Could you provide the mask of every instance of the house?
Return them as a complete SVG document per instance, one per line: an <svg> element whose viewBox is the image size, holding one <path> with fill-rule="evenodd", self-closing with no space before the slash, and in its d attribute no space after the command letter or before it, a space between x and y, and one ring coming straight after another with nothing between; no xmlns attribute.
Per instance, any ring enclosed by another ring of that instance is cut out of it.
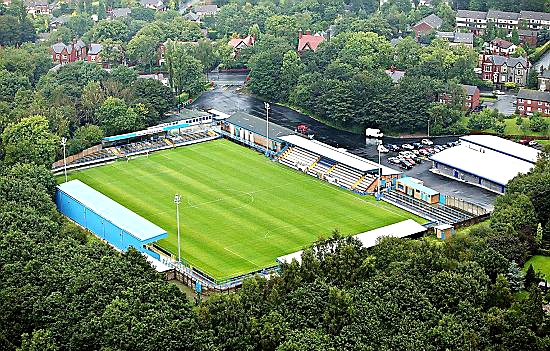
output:
<svg viewBox="0 0 550 351"><path fill-rule="evenodd" d="M194 12L200 17L206 16L210 16L215 15L218 11L219 10L217 5L200 5L202 6L197 6L194 8Z"/></svg>
<svg viewBox="0 0 550 351"><path fill-rule="evenodd" d="M510 42L506 40L498 38L494 38L491 42L484 44L486 54L504 56L508 57L516 52L517 46Z"/></svg>
<svg viewBox="0 0 550 351"><path fill-rule="evenodd" d="M298 35L298 47L297 51L300 53L310 50L315 52L320 44L325 40L324 36L318 33L312 35L310 30L306 31L304 35L302 31L303 30L299 30Z"/></svg>
<svg viewBox="0 0 550 351"><path fill-rule="evenodd" d="M188 13L182 16L186 19L193 22L200 23L201 21L201 19L199 15L191 11L191 12Z"/></svg>
<svg viewBox="0 0 550 351"><path fill-rule="evenodd" d="M486 55L482 54L480 57L480 61L479 65L482 70L481 76L483 80L490 80L495 84L497 88L502 88L506 82L516 83L519 86L525 86L527 81L527 77L530 66L530 64L527 59L523 57L515 58L493 55Z"/></svg>
<svg viewBox="0 0 550 351"><path fill-rule="evenodd" d="M521 89L518 94L516 99L518 112L523 115L530 115L534 112L538 111L539 112L546 117L550 117L550 92L544 91L533 90L525 89Z"/></svg>
<svg viewBox="0 0 550 351"><path fill-rule="evenodd" d="M473 48L474 37L473 33L448 32L441 32L436 32L436 37L444 39L448 41L450 46L464 45L468 47Z"/></svg>
<svg viewBox="0 0 550 351"><path fill-rule="evenodd" d="M140 5L143 7L151 9L158 11L165 11L166 9L166 7L163 1L161 0L140 0Z"/></svg>
<svg viewBox="0 0 550 351"><path fill-rule="evenodd" d="M540 73L538 77L538 86L540 91L550 91L550 70L544 70Z"/></svg>
<svg viewBox="0 0 550 351"><path fill-rule="evenodd" d="M389 70L385 70L385 73L393 80L391 81L395 84L398 83L401 78L405 75L405 71L396 70L394 66L391 66Z"/></svg>
<svg viewBox="0 0 550 351"><path fill-rule="evenodd" d="M527 44L529 47L533 48L537 46L537 38L538 32L534 30L530 30L520 29L518 31L518 35L521 42Z"/></svg>
<svg viewBox="0 0 550 351"><path fill-rule="evenodd" d="M458 10L456 16L456 27L457 31L465 29L477 36L483 34L487 26L487 13L480 11Z"/></svg>
<svg viewBox="0 0 550 351"><path fill-rule="evenodd" d="M50 30L55 29L65 24L66 24L69 19L69 17L68 15L64 15L56 18L52 18L49 24L49 28Z"/></svg>
<svg viewBox="0 0 550 351"><path fill-rule="evenodd" d="M256 40L254 36L248 35L246 37L242 38L232 38L227 44L232 46L234 50L233 55L235 57L237 57L242 49L248 47L252 46L254 45Z"/></svg>
<svg viewBox="0 0 550 351"><path fill-rule="evenodd" d="M527 24L528 28L532 30L549 29L550 27L550 13L546 12L522 11L521 11L519 15L520 20Z"/></svg>
<svg viewBox="0 0 550 351"><path fill-rule="evenodd" d="M39 15L49 15L51 14L51 10L50 8L47 0L26 0L25 3L26 8L27 12L28 13L34 16Z"/></svg>
<svg viewBox="0 0 550 351"><path fill-rule="evenodd" d="M465 84L461 85L464 90L466 97L465 95L464 107L470 111L474 110L480 106L480 90L477 86L467 85L463 85Z"/></svg>
<svg viewBox="0 0 550 351"><path fill-rule="evenodd" d="M110 14L109 13L109 18L113 20L116 19L120 18L124 18L128 17L131 13L131 9L129 8L113 8Z"/></svg>
<svg viewBox="0 0 550 351"><path fill-rule="evenodd" d="M86 57L86 46L83 41L79 39L80 40L73 40L72 44L66 45L62 42L52 45L50 49L52 56L52 61L56 63L63 64L84 60Z"/></svg>
<svg viewBox="0 0 550 351"><path fill-rule="evenodd" d="M431 14L421 20L413 26L411 28L415 33L416 38L427 35L440 28L443 22L441 18L440 18L434 14Z"/></svg>
<svg viewBox="0 0 550 351"><path fill-rule="evenodd" d="M86 59L86 61L91 62L101 63L102 61L101 56L101 52L103 48L104 47L100 44L92 44L94 43L90 44Z"/></svg>

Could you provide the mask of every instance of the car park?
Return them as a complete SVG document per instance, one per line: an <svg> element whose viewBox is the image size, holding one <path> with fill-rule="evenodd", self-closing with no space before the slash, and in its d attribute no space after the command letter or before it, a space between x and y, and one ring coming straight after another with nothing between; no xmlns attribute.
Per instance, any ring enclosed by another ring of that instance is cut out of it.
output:
<svg viewBox="0 0 550 351"><path fill-rule="evenodd" d="M388 153L389 151L390 150L383 145L381 143L377 148L379 152L384 153Z"/></svg>
<svg viewBox="0 0 550 351"><path fill-rule="evenodd" d="M404 144L400 147L402 147L402 149L407 150L412 150L415 148L410 144Z"/></svg>
<svg viewBox="0 0 550 351"><path fill-rule="evenodd" d="M418 149L423 147L424 146L420 143L416 142L411 144L413 145L413 146Z"/></svg>

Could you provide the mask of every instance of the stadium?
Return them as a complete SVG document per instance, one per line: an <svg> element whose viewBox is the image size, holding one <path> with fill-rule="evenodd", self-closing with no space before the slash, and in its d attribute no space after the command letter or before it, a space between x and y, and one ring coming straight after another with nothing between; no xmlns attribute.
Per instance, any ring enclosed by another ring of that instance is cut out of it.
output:
<svg viewBox="0 0 550 351"><path fill-rule="evenodd" d="M423 224L429 220L371 196L380 187L389 187L400 176L399 172L322 143L296 135L293 131L270 123L268 132L265 120L241 113L227 115L211 113L151 128L144 131L105 138L102 145L55 164L53 169L60 175L56 203L63 214L120 250L133 246L155 262L159 270L176 267L207 286L224 286L241 283L242 278L257 272L266 272L277 267L277 258L297 252L338 229L343 235L354 235L405 221ZM181 267L178 262L178 243L175 194L179 194ZM68 181L63 183L65 166L69 170Z"/></svg>

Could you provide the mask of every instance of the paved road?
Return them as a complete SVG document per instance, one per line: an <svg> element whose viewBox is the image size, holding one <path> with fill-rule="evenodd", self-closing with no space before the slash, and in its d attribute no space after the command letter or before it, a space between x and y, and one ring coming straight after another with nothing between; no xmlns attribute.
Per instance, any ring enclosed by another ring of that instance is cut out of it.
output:
<svg viewBox="0 0 550 351"><path fill-rule="evenodd" d="M502 113L507 116L513 115L517 107L513 104L516 100L516 96L511 94L509 95L498 95L498 100L492 103L492 107L490 104L489 107L492 108L496 109L501 113Z"/></svg>
<svg viewBox="0 0 550 351"><path fill-rule="evenodd" d="M337 147L342 147L347 149L351 152L376 162L378 157L376 146L370 143L364 136L338 130L325 125L306 115L297 112L288 108L272 104L270 112L270 120L280 125L293 129L300 123L308 124L313 130L315 134L315 139ZM205 93L192 104L193 108L204 110L213 108L223 112L230 113L241 111L260 117L265 117L264 101L250 96L238 93L236 87L218 87L213 90ZM410 176L423 179L425 185L443 193L459 197L486 207L491 207L496 197L494 193L476 187L435 175L430 172L431 162L427 161L404 173ZM384 138L384 143L402 144L418 139L398 139ZM446 143L457 138L441 138L433 140L440 143ZM396 168L387 162L387 157L392 155L383 155L382 164ZM227 76L223 80L228 80Z"/></svg>

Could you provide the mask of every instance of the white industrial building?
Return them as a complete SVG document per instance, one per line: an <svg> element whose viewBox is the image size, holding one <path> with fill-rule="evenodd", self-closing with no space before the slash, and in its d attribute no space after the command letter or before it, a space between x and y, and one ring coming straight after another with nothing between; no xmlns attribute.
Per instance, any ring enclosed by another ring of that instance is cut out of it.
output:
<svg viewBox="0 0 550 351"><path fill-rule="evenodd" d="M433 163L432 172L460 181L484 188L497 193L504 193L508 182L520 173L528 173L533 167L540 152L535 149L492 135L468 135L460 138L460 146L455 147L445 150L430 157Z"/></svg>

